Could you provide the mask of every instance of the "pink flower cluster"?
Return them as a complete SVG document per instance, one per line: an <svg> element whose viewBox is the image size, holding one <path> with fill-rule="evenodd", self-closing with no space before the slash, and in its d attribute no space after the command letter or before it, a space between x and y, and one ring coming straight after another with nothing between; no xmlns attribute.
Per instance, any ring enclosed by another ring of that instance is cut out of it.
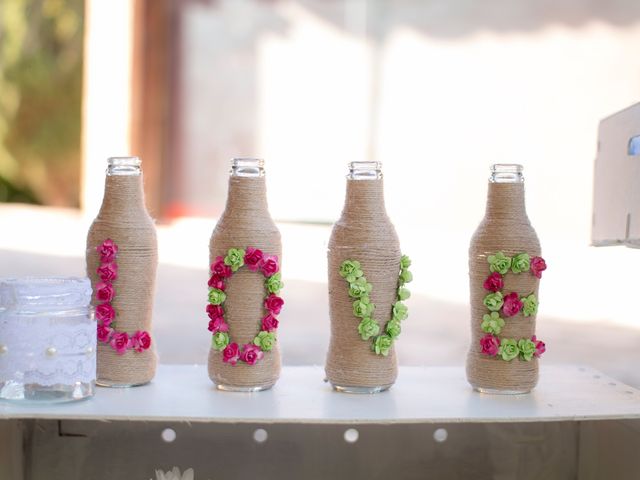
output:
<svg viewBox="0 0 640 480"><path fill-rule="evenodd" d="M119 332L115 330L114 320L116 315L115 310L111 304L115 296L115 289L112 283L118 278L118 265L115 260L118 252L118 247L111 239L107 239L100 245L96 247L101 263L97 270L97 274L100 280L95 287L95 297L101 303L96 306L95 313L98 321L97 332L98 341L109 344L117 354L122 355L129 349L141 352L151 347L151 337L147 331L136 331L131 337L125 332Z"/></svg>
<svg viewBox="0 0 640 480"><path fill-rule="evenodd" d="M247 268L254 272L260 271L266 279L279 272L278 256L273 255L265 255L259 248L247 247L244 258L244 263ZM235 365L239 361L252 365L263 358L264 354L260 347L250 343L243 345L241 350L237 343L231 342L223 349L223 362ZM276 317L280 312L284 304L284 299L272 293L264 299L264 307L267 313L261 320L261 331L274 332L278 329L279 322ZM218 256L210 267L211 275L207 286L223 291L227 290L225 281L233 275L231 267L225 264L223 256ZM210 303L205 307L209 318L208 330L214 334L221 332L229 332L229 327L224 318L225 313L222 305L214 305Z"/></svg>
<svg viewBox="0 0 640 480"><path fill-rule="evenodd" d="M223 362L228 363L235 366L239 360L246 363L249 365L253 365L263 358L264 352L257 346L251 343L243 345L242 349L241 351L237 343L233 342L226 346L223 351Z"/></svg>

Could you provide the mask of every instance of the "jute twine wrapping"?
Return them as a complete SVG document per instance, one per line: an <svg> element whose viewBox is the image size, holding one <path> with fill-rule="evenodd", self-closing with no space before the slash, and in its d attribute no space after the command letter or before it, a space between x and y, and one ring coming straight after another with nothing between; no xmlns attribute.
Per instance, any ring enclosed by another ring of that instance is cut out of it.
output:
<svg viewBox="0 0 640 480"><path fill-rule="evenodd" d="M97 361L97 381L104 385L135 385L147 383L154 377L156 368L155 339L152 334L151 329L157 262L157 243L155 226L145 207L141 176L106 176L104 199L99 213L89 230L86 250L87 273L94 287L100 280L95 271L101 263L96 247L110 237L118 246L116 260L118 267L118 277L113 283L116 295L111 303L116 312L115 330L133 335L138 329L149 332L152 337L151 348L139 353L130 348L121 356L107 344L98 342ZM95 291L91 302L94 306L100 303L95 299Z"/></svg>
<svg viewBox="0 0 640 480"><path fill-rule="evenodd" d="M525 361L518 358L508 362L498 357L492 358L481 354L480 340L485 334L481 328L482 317L489 312L483 303L483 299L489 292L483 288L483 283L490 273L487 257L500 251L509 256L525 252L532 256L540 256L540 246L538 238L526 214L523 184L489 183L486 213L472 239L469 252L469 268L471 303L471 344L467 359L467 377L470 384L475 388L523 392L528 391L535 387L538 379L538 361L535 357L530 361ZM535 316L525 317L521 312L512 317L506 317L500 312L505 321L505 325L498 337L515 339L530 338L535 334ZM515 274L510 272L504 275L504 296L515 291L521 297L534 293L537 298L539 280L529 272Z"/></svg>
<svg viewBox="0 0 640 480"><path fill-rule="evenodd" d="M210 260L212 264L217 256L224 257L230 248L243 248L252 247L259 248L266 255L277 255L282 267L282 250L280 233L270 216L267 204L265 178L240 177L230 176L226 207L213 232L210 242ZM260 271L253 272L243 266L226 281L225 319L229 325L231 342L236 342L241 349L243 344L251 343L260 330L261 320L266 314L263 305L266 292L264 285L265 278ZM280 375L281 365L279 348L277 342L272 350L264 353L264 357L252 366L240 361L235 366L222 362L222 352L211 348L209 353L208 364L209 377L215 383L221 386L246 388L253 387L267 388L275 384Z"/></svg>
<svg viewBox="0 0 640 480"><path fill-rule="evenodd" d="M348 294L348 283L338 273L343 260L358 260L367 280L372 285L371 300L376 306L373 317L380 326L380 334L392 315L392 305L396 302L401 253L397 234L385 210L382 180L348 180L345 205L340 219L334 226L329 243L328 256L328 274L331 324L331 336L325 371L328 379L334 386L349 387L389 387L395 382L397 375L397 361L394 346L387 357L372 352L372 340L362 340L357 329L360 319L353 315L353 300Z"/></svg>

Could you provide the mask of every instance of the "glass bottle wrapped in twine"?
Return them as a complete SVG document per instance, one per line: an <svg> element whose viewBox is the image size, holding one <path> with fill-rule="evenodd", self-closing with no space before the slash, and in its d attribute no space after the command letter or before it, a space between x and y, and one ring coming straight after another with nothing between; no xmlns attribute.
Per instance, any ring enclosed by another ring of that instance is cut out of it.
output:
<svg viewBox="0 0 640 480"><path fill-rule="evenodd" d="M208 365L209 376L219 389L234 391L257 391L271 388L279 378L281 367L279 347L275 340L268 347L262 344L262 350L255 350L260 357L249 360L240 354L248 348L255 348L256 338L264 330L263 335L276 331L261 326L266 315L264 298L270 294L264 283L268 278L256 264L253 271L243 259L242 266L224 281L224 301L219 305L225 318L219 320L225 324L226 342L217 349L213 343L209 354ZM242 255L259 250L264 257L277 258L279 268L282 255L282 249L280 233L269 213L267 202L264 163L261 159L239 158L232 161L226 206L212 234L209 247L211 264L228 257L230 250L242 250ZM232 357L227 353L233 345L240 350Z"/></svg>
<svg viewBox="0 0 640 480"><path fill-rule="evenodd" d="M361 318L354 316L354 299L349 294L349 286L340 272L344 261L350 260L358 263L372 289L368 295L375 308L370 317L378 324L378 333L383 334L397 298L398 280L401 258L399 241L395 230L385 210L381 164L377 162L352 162L347 180L346 198L341 217L333 228L328 247L328 274L331 328L330 344L325 369L328 380L336 390L353 393L374 393L387 389L395 382L397 375L397 362L395 350L392 344L385 356L378 354L372 349L372 341L362 339L358 329Z"/></svg>
<svg viewBox="0 0 640 480"><path fill-rule="evenodd" d="M137 157L109 158L102 206L88 233L86 254L87 272L94 290L92 300L98 325L97 381L98 385L120 387L140 385L149 382L155 375L157 358L151 336L151 328L157 264L157 243L155 226L145 207L141 163Z"/></svg>
<svg viewBox="0 0 640 480"><path fill-rule="evenodd" d="M471 341L466 367L468 381L474 389L487 393L515 394L528 392L535 387L538 379L538 357L544 350L544 344L536 339L535 334L538 288L541 269L547 268L540 256L540 246L538 238L527 216L525 205L524 182L521 165L499 164L493 166L489 181L485 216L472 237L469 252L470 299L471 305Z"/></svg>

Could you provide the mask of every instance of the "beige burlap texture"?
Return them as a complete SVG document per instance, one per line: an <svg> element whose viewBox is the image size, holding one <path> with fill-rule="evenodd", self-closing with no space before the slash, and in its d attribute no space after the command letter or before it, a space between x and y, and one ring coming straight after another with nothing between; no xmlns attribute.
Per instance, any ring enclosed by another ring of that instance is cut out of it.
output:
<svg viewBox="0 0 640 480"><path fill-rule="evenodd" d="M334 386L347 387L389 387L395 382L397 375L397 361L394 346L387 356L377 355L372 350L372 340L362 340L358 332L359 318L355 317L353 311L353 299L348 295L349 285L339 274L341 263L346 260L358 260L367 280L372 285L371 300L376 306L373 317L379 325L382 334L386 323L392 318L392 306L396 302L401 254L397 234L385 210L382 180L348 180L345 204L341 217L334 226L329 243L328 256L328 273L331 331L330 342L325 371L328 379Z"/></svg>
<svg viewBox="0 0 640 480"><path fill-rule="evenodd" d="M482 300L489 293L482 285L490 273L487 257L500 251L509 256L525 252L532 256L540 256L540 246L538 238L526 215L524 192L524 184L489 183L485 217L474 234L469 251L469 263L471 322L471 342L466 365L468 382L475 388L505 391L525 392L535 387L538 379L538 360L534 357L530 362L517 358L511 361L504 361L499 356L492 358L481 353L480 340L485 334L480 327L484 315L489 313ZM515 339L530 338L535 334L535 315L526 318L521 312L511 317L506 317L500 312L505 321L505 325L498 337ZM534 293L537 298L539 281L531 272L515 274L511 272L504 275L504 296L515 291L521 297Z"/></svg>
<svg viewBox="0 0 640 480"><path fill-rule="evenodd" d="M282 267L282 250L280 233L270 216L267 203L265 178L240 177L230 176L229 181L229 188L226 207L213 232L210 242L210 260L212 264L218 256L224 257L230 248L259 248L266 255L277 255ZM243 266L226 281L225 319L229 325L230 341L238 344L241 349L244 344L251 343L260 330L262 318L267 314L263 305L266 292L264 285L265 278L260 271L253 272ZM209 353L208 364L209 377L215 383L221 386L247 388L268 388L275 384L280 375L281 365L279 348L277 342L272 350L264 353L264 357L253 366L240 361L234 366L222 361L222 352L211 348Z"/></svg>
<svg viewBox="0 0 640 480"><path fill-rule="evenodd" d="M107 344L98 342L97 361L97 381L103 385L137 385L147 383L154 377L156 368L155 339L151 331L157 262L157 243L155 226L145 207L141 176L106 176L104 199L99 213L89 230L86 250L87 273L94 287L99 281L96 270L100 264L100 258L95 248L109 238L118 245L116 261L118 265L118 277L113 283L116 295L111 303L116 312L115 325L116 330L131 335L140 330L149 332L152 337L151 348L140 353L129 348L124 355L119 355ZM94 306L98 304L94 293L92 301Z"/></svg>

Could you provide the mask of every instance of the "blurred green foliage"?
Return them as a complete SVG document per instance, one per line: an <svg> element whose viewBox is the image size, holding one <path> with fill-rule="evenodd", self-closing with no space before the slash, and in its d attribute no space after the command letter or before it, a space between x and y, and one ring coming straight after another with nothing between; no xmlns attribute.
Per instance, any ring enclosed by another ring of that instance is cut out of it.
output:
<svg viewBox="0 0 640 480"><path fill-rule="evenodd" d="M79 205L83 39L84 0L0 0L0 202L13 201L72 206Z"/></svg>

